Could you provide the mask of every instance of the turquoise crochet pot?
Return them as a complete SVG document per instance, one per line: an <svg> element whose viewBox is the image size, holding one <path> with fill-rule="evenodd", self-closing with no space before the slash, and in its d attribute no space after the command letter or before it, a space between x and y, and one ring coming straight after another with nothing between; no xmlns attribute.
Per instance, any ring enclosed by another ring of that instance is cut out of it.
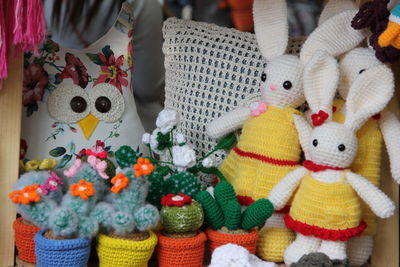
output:
<svg viewBox="0 0 400 267"><path fill-rule="evenodd" d="M39 267L72 267L70 266L79 267L83 267L87 266L88 260L90 255L91 241L90 239L83 239L83 238L60 240L47 239L44 235L45 231L43 230L37 233L34 238L35 242L36 266Z"/></svg>

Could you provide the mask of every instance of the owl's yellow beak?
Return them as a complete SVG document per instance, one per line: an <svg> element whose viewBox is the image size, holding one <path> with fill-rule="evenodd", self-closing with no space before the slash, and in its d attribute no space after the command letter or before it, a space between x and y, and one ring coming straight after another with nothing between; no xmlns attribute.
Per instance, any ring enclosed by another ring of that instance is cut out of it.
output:
<svg viewBox="0 0 400 267"><path fill-rule="evenodd" d="M79 121L78 123L86 139L89 140L89 139L96 128L99 122L99 120L91 113L89 113L86 117Z"/></svg>

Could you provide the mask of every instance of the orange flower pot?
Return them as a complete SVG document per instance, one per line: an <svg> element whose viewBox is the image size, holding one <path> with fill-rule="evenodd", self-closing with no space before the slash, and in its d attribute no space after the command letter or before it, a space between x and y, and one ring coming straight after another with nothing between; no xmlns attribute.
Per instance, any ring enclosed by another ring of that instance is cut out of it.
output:
<svg viewBox="0 0 400 267"><path fill-rule="evenodd" d="M207 238L204 232L200 232L197 236L190 238L171 238L158 233L158 238L157 255L159 267L180 267L178 266L187 267L203 267L203 261L205 245Z"/></svg>
<svg viewBox="0 0 400 267"><path fill-rule="evenodd" d="M13 224L14 233L16 246L18 251L18 257L22 260L26 262L32 263L36 263L35 250L34 235L41 229L33 225L27 225L22 222L23 218L21 217L15 220Z"/></svg>
<svg viewBox="0 0 400 267"><path fill-rule="evenodd" d="M233 24L238 30L248 32L253 31L254 27L253 18L253 14L252 10L253 4L253 0L228 0L228 2L231 7L231 16Z"/></svg>
<svg viewBox="0 0 400 267"><path fill-rule="evenodd" d="M206 231L208 242L208 247L211 253L218 247L226 244L231 243L239 245L247 249L250 253L255 254L256 250L257 243L258 237L258 232L254 229L246 234L228 234L219 232L209 228Z"/></svg>

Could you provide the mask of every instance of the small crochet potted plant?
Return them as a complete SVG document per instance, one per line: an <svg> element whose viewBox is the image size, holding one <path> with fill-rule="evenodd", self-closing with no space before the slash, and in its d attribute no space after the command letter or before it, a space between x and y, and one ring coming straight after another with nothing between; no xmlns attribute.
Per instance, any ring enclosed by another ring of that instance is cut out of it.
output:
<svg viewBox="0 0 400 267"><path fill-rule="evenodd" d="M97 158L92 158L87 163L78 158L68 170L64 171L64 175L68 177L68 189L63 196L60 204L53 207L48 206L47 208L41 211L47 218L47 225L35 235L37 266L86 266L90 255L91 240L97 233L99 229L99 224L91 215L96 203L103 199L106 187L106 183L101 171L99 172L98 168L103 161Z"/></svg>
<svg viewBox="0 0 400 267"><path fill-rule="evenodd" d="M253 255L256 251L256 247L258 234L255 228L266 221L272 214L274 210L270 200L262 198L250 204L248 200L247 207L241 206L232 185L224 180L217 184L213 191L213 195L208 191L200 191L195 198L202 206L204 211L206 220L211 227L206 230L209 249L212 253L215 248L228 243L236 244L245 247Z"/></svg>
<svg viewBox="0 0 400 267"><path fill-rule="evenodd" d="M176 195L170 193L163 197L161 202L162 206L160 214L163 231L158 233L159 243L157 249L157 254L158 262L160 267L178 266L195 267L201 267L203 263L204 250L206 238L205 233L199 230L203 222L204 217L201 205L190 197L180 193Z"/></svg>
<svg viewBox="0 0 400 267"><path fill-rule="evenodd" d="M148 191L148 183L146 175L150 175L154 168L148 159L142 158L138 158L137 162L133 167L121 169L111 180L112 186L104 201L97 204L96 207L92 213L92 217L100 222L101 232L98 236L97 252L99 257L100 266L109 267L123 267L146 266L152 254L157 243L157 236L151 229L155 228L159 221L159 212L157 208L150 204L146 203L146 199Z"/></svg>
<svg viewBox="0 0 400 267"><path fill-rule="evenodd" d="M160 208L161 198L168 194L176 194L180 193L188 196L193 197L202 189L202 184L199 178L201 174L211 174L223 180L222 174L216 167L216 161L213 157L213 154L220 149L228 149L236 142L236 138L234 134L229 135L221 140L210 152L205 155L197 156L195 149L191 145L186 143L185 137L177 129L179 125L179 116L176 111L167 109L160 112L157 118L156 123L157 128L151 134L146 132L143 136L142 141L148 147L150 156L148 158L155 167L155 171L148 175L148 180L150 184L148 199L150 203ZM132 166L132 162L128 161L126 155L133 155L135 151L125 148L123 153L116 152L117 162Z"/></svg>
<svg viewBox="0 0 400 267"><path fill-rule="evenodd" d="M36 263L34 237L41 227L47 227L47 221L45 217L41 217L40 213L31 212L35 209L39 210L46 209L47 205L54 206L61 200L62 194L61 189L62 181L54 172L44 171L32 171L26 173L21 176L13 188L14 191L10 194L10 198L16 206L17 211L21 216L14 221L13 225L15 241L18 252L18 259L27 263ZM42 201L47 198L49 202Z"/></svg>

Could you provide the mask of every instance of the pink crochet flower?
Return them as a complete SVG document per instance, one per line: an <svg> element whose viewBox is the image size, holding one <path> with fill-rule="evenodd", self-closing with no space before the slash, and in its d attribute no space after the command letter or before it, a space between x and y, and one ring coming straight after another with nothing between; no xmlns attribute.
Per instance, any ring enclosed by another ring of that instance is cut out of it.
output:
<svg viewBox="0 0 400 267"><path fill-rule="evenodd" d="M43 195L48 195L49 191L48 193L47 186L45 185L39 185L37 191Z"/></svg>
<svg viewBox="0 0 400 267"><path fill-rule="evenodd" d="M256 102L250 105L251 112L251 116L256 117L260 116L262 113L266 112L267 108L267 103L263 101L258 101L260 102Z"/></svg>
<svg viewBox="0 0 400 267"><path fill-rule="evenodd" d="M56 172L51 172L51 176L47 178L45 186L47 187L45 188L51 191L56 191L59 185L62 185L63 183L60 177L59 177L54 173Z"/></svg>

